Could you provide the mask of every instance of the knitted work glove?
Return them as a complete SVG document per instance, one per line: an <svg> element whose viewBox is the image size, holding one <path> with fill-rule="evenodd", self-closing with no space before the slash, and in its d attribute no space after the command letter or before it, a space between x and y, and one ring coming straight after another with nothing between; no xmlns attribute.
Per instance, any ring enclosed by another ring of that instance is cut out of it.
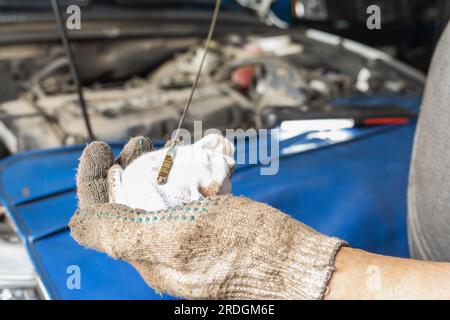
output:
<svg viewBox="0 0 450 320"><path fill-rule="evenodd" d="M140 273L146 282L157 291L192 299L321 299L326 291L328 282L334 269L334 256L344 243L340 240L322 235L274 208L242 197L224 196L215 196L158 211L146 211L108 202L108 189L107 174L114 161L111 150L106 144L96 142L87 146L80 160L77 182L78 186L79 208L72 218L69 224L73 238L82 245L106 253L112 257L130 262ZM136 150L127 147L116 162L126 165L126 160L137 156L146 150L140 147ZM130 141L131 146L140 145Z"/></svg>

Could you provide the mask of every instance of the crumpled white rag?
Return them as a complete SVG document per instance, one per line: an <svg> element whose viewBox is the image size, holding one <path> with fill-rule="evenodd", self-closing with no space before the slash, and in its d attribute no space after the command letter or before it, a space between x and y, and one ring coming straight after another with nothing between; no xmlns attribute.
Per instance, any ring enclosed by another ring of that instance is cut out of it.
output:
<svg viewBox="0 0 450 320"><path fill-rule="evenodd" d="M206 197L218 194L231 194L231 184L230 177L235 165L234 156L234 145L225 138L217 134L211 134L191 145L180 145L176 147L174 161L166 183L162 185L157 184L156 180L164 158L167 152L166 148L144 154L135 160L125 169L115 164L109 171L109 179L112 183L110 202L122 204L134 208L144 209L149 211L162 210Z"/></svg>

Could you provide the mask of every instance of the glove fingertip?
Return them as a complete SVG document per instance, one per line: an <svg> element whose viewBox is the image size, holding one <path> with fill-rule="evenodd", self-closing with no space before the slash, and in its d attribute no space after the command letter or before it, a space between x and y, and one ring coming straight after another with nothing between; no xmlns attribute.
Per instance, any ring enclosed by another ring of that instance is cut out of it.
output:
<svg viewBox="0 0 450 320"><path fill-rule="evenodd" d="M81 156L76 178L77 182L77 192L80 208L95 204L99 204L108 202L108 188L106 179L108 171L115 161L111 147L106 143L95 141L86 146Z"/></svg>
<svg viewBox="0 0 450 320"><path fill-rule="evenodd" d="M100 178L105 177L108 171L114 162L114 156L111 147L107 144L103 142L98 141L94 141L86 146L80 158L79 168L78 166L77 181L80 182L86 182L94 180Z"/></svg>
<svg viewBox="0 0 450 320"><path fill-rule="evenodd" d="M125 168L138 157L146 153L150 152L154 150L154 145L150 139L143 136L138 136L130 139L128 143L124 147L119 156L117 160L118 164Z"/></svg>

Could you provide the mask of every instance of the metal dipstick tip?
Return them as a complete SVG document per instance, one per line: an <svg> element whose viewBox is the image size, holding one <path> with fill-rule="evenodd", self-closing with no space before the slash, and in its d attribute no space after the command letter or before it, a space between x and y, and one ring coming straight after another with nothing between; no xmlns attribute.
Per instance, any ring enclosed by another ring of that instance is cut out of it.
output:
<svg viewBox="0 0 450 320"><path fill-rule="evenodd" d="M173 158L171 154L167 154L164 159L157 178L157 183L161 185L165 184L167 181L168 176L173 163Z"/></svg>

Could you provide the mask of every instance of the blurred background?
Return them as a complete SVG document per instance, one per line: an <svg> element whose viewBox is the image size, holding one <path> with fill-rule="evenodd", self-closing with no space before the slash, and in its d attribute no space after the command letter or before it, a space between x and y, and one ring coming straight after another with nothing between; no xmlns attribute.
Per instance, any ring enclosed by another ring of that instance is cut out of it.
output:
<svg viewBox="0 0 450 320"><path fill-rule="evenodd" d="M401 60L426 72L435 46L450 17L450 2L445 0L400 0L396 1L384 0L343 0L339 1L325 0L299 0L291 2L290 15L284 1L279 1L273 9L280 10L280 16L291 24L301 24L327 31L373 46L383 48ZM375 32L367 32L364 27L367 19L366 10L368 6L374 4L380 6L382 13L382 29Z"/></svg>

